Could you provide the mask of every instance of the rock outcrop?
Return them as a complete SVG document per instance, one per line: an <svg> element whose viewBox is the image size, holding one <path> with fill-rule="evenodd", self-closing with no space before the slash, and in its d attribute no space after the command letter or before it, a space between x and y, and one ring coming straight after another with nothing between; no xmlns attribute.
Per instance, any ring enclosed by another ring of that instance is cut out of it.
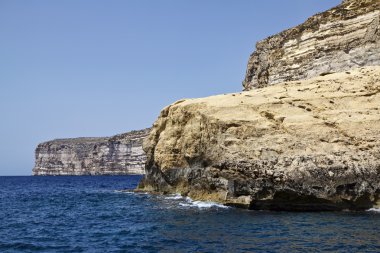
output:
<svg viewBox="0 0 380 253"><path fill-rule="evenodd" d="M325 75L302 81L285 82L277 85L241 93L222 95L205 98L181 100L163 109L143 145L147 155L146 173L137 190L165 193L180 193L196 199L215 201L229 205L241 206L253 209L294 210L341 210L346 209L361 210L376 206L380 197L380 67L367 67L345 72Z"/></svg>
<svg viewBox="0 0 380 253"><path fill-rule="evenodd" d="M106 138L85 138L59 139L39 144L35 152L35 166L33 170L33 175L115 175L138 174L144 174L144 169L146 156L142 149L143 139L148 135L150 128L138 131L134 131Z"/></svg>
<svg viewBox="0 0 380 253"><path fill-rule="evenodd" d="M245 79L243 83L244 90L249 90L253 88L259 88L287 81L302 80L332 72L340 72L358 67L380 65L380 0L346 0L340 5L328 11L316 15L310 18L304 23L294 28L287 30L256 43L256 50L249 58Z"/></svg>

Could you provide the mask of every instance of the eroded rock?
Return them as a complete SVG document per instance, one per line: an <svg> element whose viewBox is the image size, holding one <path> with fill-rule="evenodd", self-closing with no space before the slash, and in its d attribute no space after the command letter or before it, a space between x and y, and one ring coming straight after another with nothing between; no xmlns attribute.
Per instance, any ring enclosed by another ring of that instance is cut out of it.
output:
<svg viewBox="0 0 380 253"><path fill-rule="evenodd" d="M380 67L367 67L345 72L316 77L309 80L289 82L241 93L222 95L204 98L181 100L165 108L155 123L148 138L144 141L144 149L147 154L146 174L139 186L139 190L165 193L180 193L196 199L217 201L221 203L254 209L289 210L341 210L345 209L360 210L375 206L380 196Z"/></svg>
<svg viewBox="0 0 380 253"><path fill-rule="evenodd" d="M340 72L359 67L380 65L380 0L346 0L340 5L328 11L313 16L301 25L272 36L257 43L255 52L250 56L247 67L246 75L243 85L244 90L263 87L287 81L302 80L321 75L325 75L336 72Z"/></svg>

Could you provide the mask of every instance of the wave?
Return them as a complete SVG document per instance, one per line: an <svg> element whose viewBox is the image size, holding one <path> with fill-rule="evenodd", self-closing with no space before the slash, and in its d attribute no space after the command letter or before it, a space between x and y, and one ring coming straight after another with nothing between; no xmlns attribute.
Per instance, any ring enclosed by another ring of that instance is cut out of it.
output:
<svg viewBox="0 0 380 253"><path fill-rule="evenodd" d="M193 200L189 197L185 197L178 193L176 194L169 195L164 197L165 200L169 200L174 201L171 203L178 203L174 205L176 205L181 207L194 208L202 209L215 208L228 208L228 207L218 203L209 201L195 201Z"/></svg>
<svg viewBox="0 0 380 253"><path fill-rule="evenodd" d="M376 212L380 213L380 208L371 208L366 211L372 212Z"/></svg>
<svg viewBox="0 0 380 253"><path fill-rule="evenodd" d="M184 199L182 198L184 197L180 194L172 194L174 195L170 195L166 197L165 198L165 199L174 200Z"/></svg>
<svg viewBox="0 0 380 253"><path fill-rule="evenodd" d="M133 194L136 193L130 190L114 190L115 193L122 193L129 194Z"/></svg>
<svg viewBox="0 0 380 253"><path fill-rule="evenodd" d="M195 201L193 200L189 197L185 197L178 193L177 194L173 194L164 196L163 197L164 200L168 200L168 202L166 202L166 206L168 204L172 207L176 206L202 209L215 208L223 208L225 209L230 207L215 202L207 201ZM132 194L149 194L147 193L138 193L128 190L116 190L113 192L117 193ZM162 197L158 197L161 198L162 200Z"/></svg>
<svg viewBox="0 0 380 253"><path fill-rule="evenodd" d="M195 207L200 209L215 208L222 208L226 209L230 207L221 204L209 201L195 201L190 198L191 197L186 197L185 202L183 202L179 203L180 206L185 207Z"/></svg>
<svg viewBox="0 0 380 253"><path fill-rule="evenodd" d="M115 190L112 192L117 193L129 194L134 195L149 195L149 193L147 192L136 192L132 190Z"/></svg>

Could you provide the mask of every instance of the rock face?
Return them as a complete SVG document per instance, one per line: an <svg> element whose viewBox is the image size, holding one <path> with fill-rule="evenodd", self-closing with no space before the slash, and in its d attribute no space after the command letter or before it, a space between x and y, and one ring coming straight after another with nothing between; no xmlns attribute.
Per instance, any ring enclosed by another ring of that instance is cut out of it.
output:
<svg viewBox="0 0 380 253"><path fill-rule="evenodd" d="M217 201L229 205L242 206L253 209L292 210L341 210L346 209L361 210L376 206L380 197L380 67L366 67L346 72L325 75L302 81L285 82L277 85L241 93L222 95L205 98L181 100L165 108L154 125L149 136L144 142L144 149L147 154L146 174L137 190L167 193L180 193L196 199Z"/></svg>
<svg viewBox="0 0 380 253"><path fill-rule="evenodd" d="M380 65L380 0L346 0L340 5L328 11L316 15L310 18L303 24L270 37L257 43L256 50L249 58L245 79L243 83L244 90L263 87L287 81L302 80L326 73L343 71L358 67Z"/></svg>
<svg viewBox="0 0 380 253"><path fill-rule="evenodd" d="M33 170L33 175L114 175L137 174L144 174L144 169L146 156L142 149L142 145L143 139L148 135L150 128L138 131L134 131L118 135L108 138L87 138L59 139L39 144L35 152L35 166Z"/></svg>

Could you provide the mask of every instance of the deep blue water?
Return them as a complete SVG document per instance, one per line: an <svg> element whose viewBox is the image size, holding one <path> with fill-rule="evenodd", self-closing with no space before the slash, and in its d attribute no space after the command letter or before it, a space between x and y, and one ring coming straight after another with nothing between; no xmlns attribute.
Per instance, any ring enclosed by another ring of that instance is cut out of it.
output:
<svg viewBox="0 0 380 253"><path fill-rule="evenodd" d="M209 203L195 202L176 196L165 197L121 192L118 190L135 188L141 176L118 176L116 177L0 177L0 252L288 252L380 252L380 213L374 212L293 213L289 212L266 212L250 211L213 205Z"/></svg>

